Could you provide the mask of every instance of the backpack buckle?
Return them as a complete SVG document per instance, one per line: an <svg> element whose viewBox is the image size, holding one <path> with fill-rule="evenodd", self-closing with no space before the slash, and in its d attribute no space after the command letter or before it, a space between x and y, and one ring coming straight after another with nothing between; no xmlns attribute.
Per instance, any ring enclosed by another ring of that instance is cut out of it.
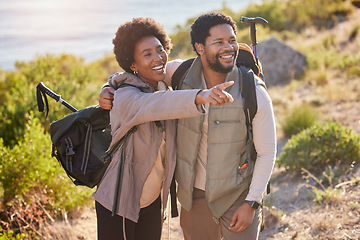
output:
<svg viewBox="0 0 360 240"><path fill-rule="evenodd" d="M66 164L66 169L72 173L72 156L76 154L75 153L73 149L73 145L71 140L68 136L68 138L65 138L66 150L66 161L65 166Z"/></svg>
<svg viewBox="0 0 360 240"><path fill-rule="evenodd" d="M66 154L67 156L71 156L75 154L74 149L73 151L73 146L72 142L70 138L66 138L65 140L66 146Z"/></svg>

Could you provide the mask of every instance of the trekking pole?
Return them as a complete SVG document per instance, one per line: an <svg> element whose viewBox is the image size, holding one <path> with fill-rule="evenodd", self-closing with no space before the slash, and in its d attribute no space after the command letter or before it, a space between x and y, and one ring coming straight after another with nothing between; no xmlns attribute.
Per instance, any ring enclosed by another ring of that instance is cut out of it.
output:
<svg viewBox="0 0 360 240"><path fill-rule="evenodd" d="M267 23L269 22L263 18L259 17L252 18L242 17L241 16L240 21L243 23L249 23L250 25L250 30L251 44L256 61L257 65L258 64L257 47L256 49L257 44L256 35L256 23L268 24Z"/></svg>
<svg viewBox="0 0 360 240"><path fill-rule="evenodd" d="M47 109L46 118L48 115L49 110L47 98L45 94L46 94L57 101L61 103L70 110L74 112L75 112L78 110L72 106L61 98L61 96L55 93L44 85L43 82L40 82L37 86L37 100L39 112L43 112L44 110L44 103L42 97L43 96L44 97Z"/></svg>

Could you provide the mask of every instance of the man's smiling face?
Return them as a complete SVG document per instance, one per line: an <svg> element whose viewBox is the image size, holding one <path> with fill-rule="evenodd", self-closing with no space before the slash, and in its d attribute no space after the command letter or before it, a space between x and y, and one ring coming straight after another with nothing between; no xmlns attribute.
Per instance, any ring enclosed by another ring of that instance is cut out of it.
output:
<svg viewBox="0 0 360 240"><path fill-rule="evenodd" d="M229 24L220 24L213 27L209 30L209 36L205 39L204 53L208 64L211 69L217 72L226 73L230 72L234 68L236 59L238 52L238 45L236 40L236 36L232 28Z"/></svg>

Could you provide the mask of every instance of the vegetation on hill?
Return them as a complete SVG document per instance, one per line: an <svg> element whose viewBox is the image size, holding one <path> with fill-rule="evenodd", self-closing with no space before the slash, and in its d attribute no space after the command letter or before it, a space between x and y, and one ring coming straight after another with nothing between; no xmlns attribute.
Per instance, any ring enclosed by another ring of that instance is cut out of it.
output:
<svg viewBox="0 0 360 240"><path fill-rule="evenodd" d="M291 138L279 158L279 168L283 167L317 180L312 186L312 197L322 205L327 196L336 193L334 186L349 181L357 186L359 179L353 177L352 172L359 164L359 122L360 111L355 108L360 102L360 93L358 84L360 76L360 50L359 21L346 28L336 28L351 17L356 8L347 0L295 0L291 1L279 0L266 0L259 4L254 4L236 13L224 4L222 11L233 17L239 28L237 37L239 42L249 43L249 30L247 25L239 22L240 16L262 16L270 22L265 26L258 26L258 40L260 41L273 34L307 55L309 66L302 78L292 81L288 86L269 88L278 124L278 136ZM38 113L36 98L36 86L41 81L68 102L78 109L97 104L99 90L110 74L120 70L113 56L109 55L90 64L85 64L83 59L70 55L56 55L48 54L34 58L31 62L16 62L16 70L9 72L0 70L0 153L0 239L44 238L44 234L41 230L44 222L73 213L91 201L91 189L75 187L55 159L51 157L51 141L48 132L50 123L70 113L64 106L49 99L50 114L45 120L45 113ZM177 26L175 33L171 37L175 47L169 57L173 58L186 58L196 56L190 44L189 29L194 19L190 19L182 26ZM319 173L328 176L336 175L327 186L324 182L329 178L315 175ZM356 212L360 212L358 203L350 208ZM348 167L341 168L341 161ZM279 211L273 210L274 215L279 215Z"/></svg>
<svg viewBox="0 0 360 240"><path fill-rule="evenodd" d="M324 166L334 166L338 164L351 166L350 165L360 161L360 136L356 134L352 133L351 129L345 127L338 123L327 122L329 123L316 125L306 129L300 133L293 136L284 147L277 161L277 165L285 167L288 171L301 172L302 168L315 173L315 172L324 171Z"/></svg>
<svg viewBox="0 0 360 240"><path fill-rule="evenodd" d="M278 35L281 39L296 38L299 34L303 34L309 27L315 27L319 30L331 28L336 24L344 20L353 12L354 6L352 6L351 1L335 0L328 1L326 0L291 0L265 0L260 4L251 4L246 8L238 12L234 12L225 2L221 11L231 16L237 23L238 29L237 40L251 45L249 34L249 25L240 22L240 16L252 17L256 17L260 16L266 19L269 23L265 26L258 24L257 39L260 41L272 34ZM189 33L191 25L195 18L188 20L183 26L179 25L175 28L175 33L171 35L172 40L175 46L172 52L171 56L175 58L182 58L194 55L190 41Z"/></svg>

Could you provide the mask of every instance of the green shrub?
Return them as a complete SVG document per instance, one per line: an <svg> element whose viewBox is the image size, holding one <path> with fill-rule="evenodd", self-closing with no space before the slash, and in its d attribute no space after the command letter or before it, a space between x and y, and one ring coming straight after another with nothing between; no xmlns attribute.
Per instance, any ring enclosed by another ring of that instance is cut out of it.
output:
<svg viewBox="0 0 360 240"><path fill-rule="evenodd" d="M313 192L315 195L314 199L313 200L314 202L319 204L322 203L327 204L336 203L339 201L341 194L341 189L334 189L330 187L326 188L325 190L319 189L316 187L312 187Z"/></svg>
<svg viewBox="0 0 360 240"><path fill-rule="evenodd" d="M359 7L360 7L360 0L353 0L351 1L354 6Z"/></svg>
<svg viewBox="0 0 360 240"><path fill-rule="evenodd" d="M267 20L268 22L267 26L271 29L275 31L281 31L285 30L285 25L287 20L285 15L284 14L285 6L284 1L277 1L279 0L269 1L265 0L260 4L250 4L249 7L241 11L238 18L234 19L235 20L239 21L241 17L241 16L252 17L261 17ZM240 30L241 29L247 28L250 26L247 24L242 24L239 22L237 24Z"/></svg>
<svg viewBox="0 0 360 240"><path fill-rule="evenodd" d="M335 43L335 36L336 35L332 34L328 36L323 39L322 40L322 44L325 49L328 49L334 47Z"/></svg>
<svg viewBox="0 0 360 240"><path fill-rule="evenodd" d="M5 146L12 146L18 142L23 135L25 124L29 118L29 111L36 111L35 116L41 119L43 125L47 131L50 122L60 119L71 112L62 105L49 98L49 104L51 112L46 120L43 113L37 112L36 87L39 82L44 82L50 89L59 94L68 102L78 109L97 104L98 95L102 85L108 76L100 76L101 71L97 70L96 65L85 65L83 59L75 57L71 55L54 55L48 54L39 57L27 63L23 62L17 62L17 71L6 72L5 79L0 82L0 99L3 103L0 107L0 137L3 138Z"/></svg>
<svg viewBox="0 0 360 240"><path fill-rule="evenodd" d="M340 55L335 63L335 67L341 69L350 76L360 76L360 53L354 53L350 54L346 53L342 53L344 54Z"/></svg>
<svg viewBox="0 0 360 240"><path fill-rule="evenodd" d="M337 49L327 49L322 46L316 46L316 45L321 43L316 43L310 48L304 51L307 57L309 66L309 69L313 69L317 70L322 68L335 67L336 67L336 65L339 61L339 54L341 57L341 52L337 51L335 50Z"/></svg>
<svg viewBox="0 0 360 240"><path fill-rule="evenodd" d="M282 31L287 30L299 32L311 26L315 26L319 29L324 27L327 28L333 27L339 20L340 15L345 16L349 15L353 10L353 7L349 1L337 0L265 0L260 4L252 4L247 8L241 11L240 15L251 17L256 17L261 16L270 22L266 25L273 31ZM245 28L246 26L239 24L239 28Z"/></svg>
<svg viewBox="0 0 360 240"><path fill-rule="evenodd" d="M103 57L89 64L89 67L97 69L97 71L99 71L100 72L96 74L105 81L107 81L108 77L117 72L122 72L123 70L119 65L117 61L116 60L114 53L109 53L111 54L107 54ZM97 82L100 80L102 79L98 79Z"/></svg>
<svg viewBox="0 0 360 240"><path fill-rule="evenodd" d="M176 27L173 34L170 35L173 45L173 49L172 49L170 54L170 58L174 59L178 58L181 59L185 59L196 56L196 54L191 44L189 31L190 33L190 27L194 20L195 19L188 19L187 23L184 26L178 25Z"/></svg>
<svg viewBox="0 0 360 240"><path fill-rule="evenodd" d="M31 113L29 119L25 127L25 132L23 138L13 147L4 146L2 138L0 138L0 185L3 189L3 195L1 201L3 206L9 205L15 198L25 201L31 201L30 195L44 196L47 200L47 208L56 214L60 214L62 210L71 211L75 208L89 202L92 190L75 186L66 175L64 170L60 166L56 159L51 157L51 144L50 135L44 133L43 127L39 124L39 120L35 118Z"/></svg>
<svg viewBox="0 0 360 240"><path fill-rule="evenodd" d="M324 170L327 165L334 166L339 163L344 165L348 164L349 165L355 162L360 162L360 136L353 133L351 129L345 127L340 124L329 121L328 123L322 124L318 124L295 135L287 142L277 160L277 165L281 167L282 166L291 171L296 172L301 172L301 168L307 169L309 171L320 172Z"/></svg>
<svg viewBox="0 0 360 240"><path fill-rule="evenodd" d="M281 124L283 132L286 137L290 137L292 135L296 134L305 129L314 125L318 117L317 113L308 105L302 105L293 108L285 113L284 118L281 122Z"/></svg>
<svg viewBox="0 0 360 240"><path fill-rule="evenodd" d="M352 41L356 38L359 33L360 26L359 25L355 25L351 31L349 35L349 40Z"/></svg>
<svg viewBox="0 0 360 240"><path fill-rule="evenodd" d="M6 232L0 233L0 240L21 240L25 238L25 234L21 233L23 234L15 234L14 231L10 231Z"/></svg>

